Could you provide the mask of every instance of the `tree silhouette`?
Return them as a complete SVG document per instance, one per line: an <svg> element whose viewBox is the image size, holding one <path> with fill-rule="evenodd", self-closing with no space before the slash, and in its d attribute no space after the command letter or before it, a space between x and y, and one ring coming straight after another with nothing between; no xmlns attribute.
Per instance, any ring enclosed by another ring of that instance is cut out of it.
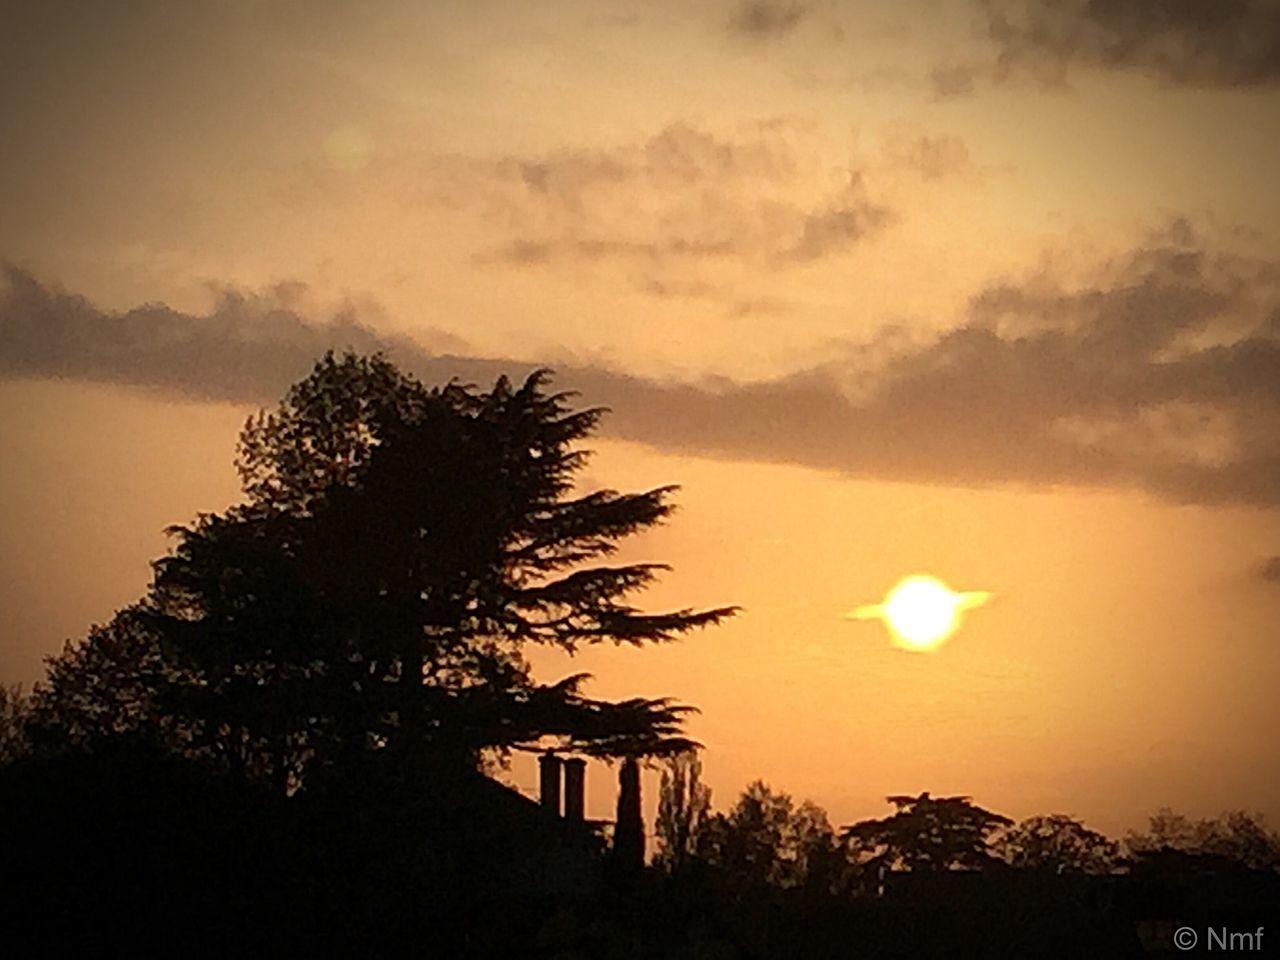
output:
<svg viewBox="0 0 1280 960"><path fill-rule="evenodd" d="M1245 811L1233 811L1214 819L1192 820L1167 808L1163 808L1150 818L1148 831L1144 833L1130 833L1125 843L1134 857L1147 858L1167 852L1232 862L1254 870L1280 871L1280 834L1267 828L1263 816Z"/></svg>
<svg viewBox="0 0 1280 960"><path fill-rule="evenodd" d="M996 855L1015 868L1044 870L1056 873L1110 874L1121 862L1118 845L1101 834L1087 828L1079 821L1064 815L1032 816L1000 834L991 845Z"/></svg>
<svg viewBox="0 0 1280 960"><path fill-rule="evenodd" d="M966 796L934 797L925 792L917 796L891 796L886 799L898 809L890 817L862 821L844 829L843 836L856 858L865 863L913 871L939 871L957 868L979 869L992 862L987 847L989 838L998 828L1012 825L1012 820L976 806Z"/></svg>
<svg viewBox="0 0 1280 960"><path fill-rule="evenodd" d="M674 873L687 869L697 856L699 839L710 815L710 789L701 781L702 761L695 750L670 756L667 760L661 774L656 827L658 850L654 863L668 872Z"/></svg>
<svg viewBox="0 0 1280 960"><path fill-rule="evenodd" d="M46 659L46 676L33 687L24 727L33 750L43 754L90 747L101 739L138 732L159 741L181 742L190 732L170 722L161 704L163 691L176 682L156 635L149 629L147 615L141 604L121 609L108 623L92 626L86 638L77 643L68 642L59 654Z"/></svg>
<svg viewBox="0 0 1280 960"><path fill-rule="evenodd" d="M834 835L824 810L808 801L796 806L789 795L772 791L763 781L755 781L747 786L731 811L708 818L695 843L701 858L718 869L731 888L790 888L808 885L819 887L830 886L834 862Z"/></svg>
<svg viewBox="0 0 1280 960"><path fill-rule="evenodd" d="M503 377L487 392L460 385L428 388L382 359L328 354L275 411L250 418L241 436L238 463L247 502L172 531L177 541L170 555L156 563L152 590L138 608L55 663L48 687L68 718L102 730L147 719L186 736L185 750L210 755L241 775L270 778L287 792L310 765L339 763L372 750L474 762L483 748L529 745L550 736L583 753L638 756L688 749L679 727L686 708L664 700L595 701L582 695L583 673L546 686L533 682L522 650L531 642L573 651L584 642L659 643L731 616L734 608L647 614L629 602L666 567L655 563L604 564L620 541L669 517L672 486L639 493L573 489L588 454L576 445L593 431L603 410L571 410L569 394L545 392L546 372L536 372L517 388ZM148 664L131 679L113 666L126 637Z"/></svg>
<svg viewBox="0 0 1280 960"><path fill-rule="evenodd" d="M3 767L26 755L29 749L27 738L27 722L30 710L30 702L19 686L9 687L0 684L0 767Z"/></svg>

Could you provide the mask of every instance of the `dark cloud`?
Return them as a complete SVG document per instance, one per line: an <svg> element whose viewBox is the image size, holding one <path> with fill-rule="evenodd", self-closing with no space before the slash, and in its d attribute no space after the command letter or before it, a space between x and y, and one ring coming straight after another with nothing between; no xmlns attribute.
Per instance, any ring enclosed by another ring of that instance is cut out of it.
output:
<svg viewBox="0 0 1280 960"><path fill-rule="evenodd" d="M813 260L846 250L864 238L872 234L891 221L891 215L887 208L870 203L859 197L849 197L825 209L812 211L804 216L799 238L787 254L788 258L799 261Z"/></svg>
<svg viewBox="0 0 1280 960"><path fill-rule="evenodd" d="M1047 80L1061 80L1073 64L1144 72L1167 84L1213 88L1242 88L1272 86L1280 83L1280 0L1031 0L980 0L987 11L990 35L999 50L999 69L1006 73L1028 73Z"/></svg>
<svg viewBox="0 0 1280 960"><path fill-rule="evenodd" d="M529 266L561 262L647 261L650 265L715 258L773 267L842 254L894 222L890 206L871 196L856 168L821 169L793 143L793 131L787 123L763 122L732 135L717 134L683 123L672 124L645 141L612 148L568 150L540 157L518 157L459 164L457 195L480 199L491 220L515 235L510 241L476 256L482 262ZM821 193L813 186L837 175L844 185Z"/></svg>
<svg viewBox="0 0 1280 960"><path fill-rule="evenodd" d="M887 144L886 153L888 161L893 167L914 170L923 180L934 181L964 173L973 169L967 145L958 137L945 135L931 136L922 134L917 136L895 138Z"/></svg>
<svg viewBox="0 0 1280 960"><path fill-rule="evenodd" d="M1280 506L1280 341L1266 324L1280 303L1280 265L1210 251L1194 234L1179 226L1074 283L1044 275L992 285L971 298L961 325L926 343L899 338L849 346L823 365L764 382L738 385L660 383L593 367L558 365L558 384L615 410L605 423L608 434L665 450L740 460L798 464L851 476L948 485L1034 487L1072 485L1141 489L1175 501ZM261 402L273 400L327 346L382 349L425 378L488 381L502 371L518 376L532 368L531 362L443 356L403 341L387 341L349 317L316 326L267 300L230 296L208 315L191 316L153 305L113 316L13 271L0 303L0 370L9 376L62 377L163 387L180 394Z"/></svg>
<svg viewBox="0 0 1280 960"><path fill-rule="evenodd" d="M743 0L729 25L736 32L756 38L778 38L791 33L805 17L807 12L804 6L797 3L780 3L767 0Z"/></svg>
<svg viewBox="0 0 1280 960"><path fill-rule="evenodd" d="M1280 583L1280 556L1272 556L1263 561L1259 568L1259 574L1264 581L1271 583Z"/></svg>
<svg viewBox="0 0 1280 960"><path fill-rule="evenodd" d="M283 387L306 373L326 349L348 349L360 352L384 351L411 359L422 349L402 339L383 337L356 319L352 311L342 311L323 324L309 321L294 307L302 292L299 284L283 284L261 295L221 290L211 311L203 314L182 313L162 304L148 304L120 313L105 313L80 296L52 288L20 269L0 266L0 377L67 379L151 387L191 399L267 402L279 396ZM465 345L446 334L438 334L440 344L456 349Z"/></svg>
<svg viewBox="0 0 1280 960"><path fill-rule="evenodd" d="M982 72L981 67L973 64L958 64L937 67L930 71L929 80L935 97L939 99L948 99L966 96L975 92L978 79Z"/></svg>
<svg viewBox="0 0 1280 960"><path fill-rule="evenodd" d="M718 286L698 280L665 280L648 277L635 277L632 282L633 287L638 291L661 300L677 300L681 301L700 300L719 304L723 307L727 316L735 319L751 316L777 316L791 312L791 303L777 297L754 295L738 290L731 286Z"/></svg>

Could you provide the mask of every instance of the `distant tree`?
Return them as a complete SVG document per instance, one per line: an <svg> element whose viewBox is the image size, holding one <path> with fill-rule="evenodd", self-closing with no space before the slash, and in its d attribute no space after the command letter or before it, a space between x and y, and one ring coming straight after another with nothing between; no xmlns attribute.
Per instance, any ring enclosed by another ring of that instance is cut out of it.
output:
<svg viewBox="0 0 1280 960"><path fill-rule="evenodd" d="M1059 873L1109 874L1121 862L1118 844L1101 834L1087 828L1079 821L1064 815L1032 816L1000 833L992 843L993 853L1015 868L1043 870Z"/></svg>
<svg viewBox="0 0 1280 960"><path fill-rule="evenodd" d="M926 792L916 796L891 796L886 799L897 808L890 817L863 821L845 828L842 835L854 858L862 863L914 871L939 871L957 868L979 869L991 864L992 858L988 851L988 840L999 828L1013 825L1010 819L976 806L966 796L932 797Z"/></svg>
<svg viewBox="0 0 1280 960"><path fill-rule="evenodd" d="M1135 853L1165 848L1189 850L1197 845L1197 824L1184 815L1166 807L1159 810L1149 818L1148 832L1144 834L1130 831L1126 839L1126 845Z"/></svg>
<svg viewBox="0 0 1280 960"><path fill-rule="evenodd" d="M710 814L711 790L701 781L702 765L696 750L673 755L667 759L661 773L656 829L658 847L655 863L668 872L678 872L688 867L696 858L700 837Z"/></svg>
<svg viewBox="0 0 1280 960"><path fill-rule="evenodd" d="M1148 831L1144 833L1130 833L1125 843L1134 857L1143 858L1170 851L1182 854L1233 861L1250 869L1263 870L1280 870L1280 834L1268 828L1262 815L1241 811L1228 812L1217 818L1194 821L1167 808L1163 808L1150 818Z"/></svg>
<svg viewBox="0 0 1280 960"><path fill-rule="evenodd" d="M30 701L23 693L20 686L8 687L0 684L0 767L4 767L25 755L29 749L26 726L30 708Z"/></svg>
<svg viewBox="0 0 1280 960"><path fill-rule="evenodd" d="M834 834L824 810L807 800L797 807L788 794L774 792L760 780L747 785L732 810L708 818L697 839L696 845L699 858L716 868L731 886L743 888L830 886L830 874L836 859Z"/></svg>

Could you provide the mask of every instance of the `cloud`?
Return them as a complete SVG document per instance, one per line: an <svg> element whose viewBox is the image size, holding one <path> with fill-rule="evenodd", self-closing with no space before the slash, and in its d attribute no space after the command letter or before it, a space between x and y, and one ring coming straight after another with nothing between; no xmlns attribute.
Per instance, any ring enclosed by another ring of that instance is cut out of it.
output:
<svg viewBox="0 0 1280 960"><path fill-rule="evenodd" d="M735 32L755 38L764 39L780 38L793 32L809 11L799 3L780 3L767 0L743 0L729 25Z"/></svg>
<svg viewBox="0 0 1280 960"><path fill-rule="evenodd" d="M849 184L831 199L824 208L812 210L802 218L799 238L785 255L789 260L810 261L846 250L892 221L893 215L888 208L872 202L869 198L861 175L856 173L850 176Z"/></svg>
<svg viewBox="0 0 1280 960"><path fill-rule="evenodd" d="M651 267L709 260L774 269L801 262L844 254L891 224L896 217L889 204L868 191L861 171L846 163L830 167L796 145L793 124L766 121L723 135L683 123L672 124L647 139L611 148L566 150L540 156L514 156L495 161L461 160L454 164L455 195L481 205L490 220L506 229L511 239L476 255L479 262L529 267L569 262L594 264L644 262Z"/></svg>
<svg viewBox="0 0 1280 960"><path fill-rule="evenodd" d="M1280 556L1271 556L1263 561L1259 568L1259 574L1264 581L1271 583L1280 583Z"/></svg>
<svg viewBox="0 0 1280 960"><path fill-rule="evenodd" d="M852 477L974 487L1071 485L1143 490L1175 502L1280 505L1280 344L1273 322L1280 303L1280 264L1217 251L1184 224L1179 224L1073 279L1060 270L990 284L970 298L960 325L927 342L885 335L865 344L846 344L820 365L767 381L743 384L658 382L588 365L557 365L557 386L579 390L585 403L610 405L606 434L663 450L746 461L798 464ZM481 384L504 372L519 377L534 362L443 355L408 341L384 339L350 316L315 325L267 297L228 296L210 313L194 317L156 305L112 315L13 270L0 301L0 373L10 376L62 377L153 386L187 396L271 403L326 346L385 349L405 367L434 382L456 376Z"/></svg>
<svg viewBox="0 0 1280 960"><path fill-rule="evenodd" d="M978 80L982 73L982 68L975 64L967 63L935 67L930 71L929 79L935 98L942 100L966 96L975 92Z"/></svg>
<svg viewBox="0 0 1280 960"><path fill-rule="evenodd" d="M1280 0L1030 0L980 0L987 11L989 33L998 50L998 70L1005 75L1028 74L1047 81L1062 80L1073 64L1142 72L1170 85L1226 89L1268 87L1280 84Z"/></svg>
<svg viewBox="0 0 1280 960"><path fill-rule="evenodd" d="M899 136L890 139L885 150L888 163L894 167L914 170L924 181L936 181L968 172L973 167L967 146L961 138L947 135L935 136L921 134L910 137Z"/></svg>
<svg viewBox="0 0 1280 960"><path fill-rule="evenodd" d="M21 269L0 266L0 377L82 380L157 388L174 395L196 400L272 402L291 381L304 375L324 351L331 348L370 352L384 350L395 356L413 357L421 353L421 348L400 338L382 336L356 319L352 310L341 310L325 322L311 322L298 310L306 290L299 284L282 284L259 295L230 290L218 291L214 308L204 315L179 312L163 304L146 304L122 313L105 313L82 297L50 287ZM466 345L449 334L431 334L441 348L463 349Z"/></svg>

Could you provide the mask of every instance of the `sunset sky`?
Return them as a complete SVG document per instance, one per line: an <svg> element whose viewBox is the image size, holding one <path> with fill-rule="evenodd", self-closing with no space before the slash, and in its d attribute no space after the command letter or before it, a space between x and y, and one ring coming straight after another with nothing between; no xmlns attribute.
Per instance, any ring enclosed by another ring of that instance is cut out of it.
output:
<svg viewBox="0 0 1280 960"><path fill-rule="evenodd" d="M742 605L736 620L668 647L535 656L541 680L588 670L594 696L668 695L701 708L691 724L718 807L754 778L824 805L837 824L886 813L886 793L963 793L1008 816L1063 812L1118 835L1164 804L1196 816L1249 807L1280 823L1280 30L1278 0L763 2L219 0L205 3L48 0L7 12L0 38L0 681L31 685L44 658L143 593L168 526L235 502L234 439L248 413L275 402L327 347L379 350L431 382L555 368L557 385L611 408L583 484L630 489L681 483L673 522L630 543L624 556L673 564L649 607ZM914 572L994 596L936 651L914 654L892 645L882 623L845 618ZM589 814L611 816L613 788L604 768L589 780Z"/></svg>

